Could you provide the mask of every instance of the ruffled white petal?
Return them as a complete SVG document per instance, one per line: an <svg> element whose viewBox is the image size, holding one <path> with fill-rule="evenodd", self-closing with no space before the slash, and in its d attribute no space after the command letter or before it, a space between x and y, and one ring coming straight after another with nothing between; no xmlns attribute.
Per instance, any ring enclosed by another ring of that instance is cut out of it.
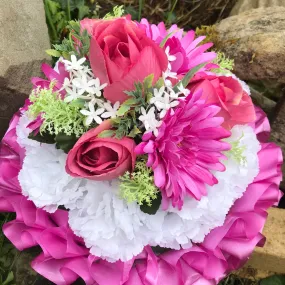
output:
<svg viewBox="0 0 285 285"><path fill-rule="evenodd" d="M24 195L34 202L37 207L44 208L49 212L54 212L61 204L69 208L74 208L73 204L84 194L81 190L80 185L85 183L85 180L74 178L68 175L65 170L65 164L67 155L62 151L56 149L54 145L42 144L27 138L30 132L30 130L26 127L30 121L24 114L20 119L19 123L17 127L18 143L26 149L26 155L23 162L23 165L18 178Z"/></svg>
<svg viewBox="0 0 285 285"><path fill-rule="evenodd" d="M247 187L254 179L258 173L258 153L260 146L252 129L248 126L235 126L232 130L232 136L226 141L231 142L239 140L241 146L245 145L244 155L247 163L242 165L232 157L225 161L226 171L214 173L220 182L212 187L207 187L208 195L199 201L187 198L181 211L171 207L167 213L161 209L154 215L149 215L142 212L136 203L128 204L117 196L118 192L118 181L94 181L70 177L65 171L66 154L59 150L55 149L54 145L40 144L26 138L28 133L25 129L29 119L22 117L18 126L17 131L19 144L26 148L26 156L19 178L24 194L38 206L50 211L55 210L60 204L69 209L69 223L75 234L83 238L91 253L111 261L121 260L125 262L141 252L146 245L167 247L175 249L191 247L193 242L202 242L211 229L222 225L228 212L234 201L242 196Z"/></svg>
<svg viewBox="0 0 285 285"><path fill-rule="evenodd" d="M89 182L86 186L86 193L79 203L76 209L69 212L69 224L76 234L84 238L86 245L91 248L91 253L111 261L119 260L126 261L141 251L145 245L159 246L177 249L190 247L193 242L202 242L211 229L222 225L228 212L234 201L242 196L247 187L254 179L258 172L258 153L260 146L252 129L247 126L234 126L232 136L227 140L230 142L240 140L240 146L247 146L243 154L246 158L247 164L242 166L232 158L228 159L225 163L227 168L225 172L215 173L220 183L212 187L207 187L208 195L199 201L190 198L186 199L183 209L179 211L173 208L167 213L161 209L154 215L149 215L141 212L137 204L127 204L117 197L118 189L118 182Z"/></svg>

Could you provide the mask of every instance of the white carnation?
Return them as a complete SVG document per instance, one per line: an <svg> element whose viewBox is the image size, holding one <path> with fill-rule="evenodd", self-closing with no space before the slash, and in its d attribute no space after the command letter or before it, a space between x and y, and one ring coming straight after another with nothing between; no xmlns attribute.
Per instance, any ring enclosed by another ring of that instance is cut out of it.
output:
<svg viewBox="0 0 285 285"><path fill-rule="evenodd" d="M202 242L211 229L222 225L229 210L235 201L242 196L247 187L254 179L258 173L258 153L260 146L252 129L248 126L235 126L232 130L232 136L225 141L231 143L239 140L239 147L244 147L242 154L244 159L242 164L233 154L224 162L227 171L214 173L220 183L216 185L207 187L208 194L199 201L189 197L185 199L183 210L179 211L175 208L171 208L166 212L160 208L155 215L149 215L141 211L139 206L135 203L128 204L118 197L118 181L93 181L85 179L74 178L68 175L65 171L66 154L60 150L55 149L54 145L41 144L27 139L28 133L26 126L30 121L24 116L20 119L17 131L19 144L26 149L26 156L19 176L19 180L23 190L23 194L33 201L37 207L43 207L49 211L55 211L59 205L65 206L69 210L69 223L75 234L83 238L91 253L99 257L112 261L120 260L125 261L140 253L146 245L166 247L176 249L192 247L192 242Z"/></svg>
<svg viewBox="0 0 285 285"><path fill-rule="evenodd" d="M227 168L225 172L216 172L215 174L219 181L217 185L207 187L208 194L199 201L187 197L182 211L172 208L167 212L161 209L154 215L149 215L142 212L137 204L128 204L118 198L118 182L88 182L86 186L86 194L78 201L77 208L69 212L69 223L74 232L85 240L86 246L90 248L91 253L111 261L121 260L126 261L141 251L145 245L168 247L175 249L191 247L192 242L202 242L211 229L222 225L228 212L235 200L241 197L249 184L253 181L258 172L258 153L260 146L252 129L247 126L235 126L232 131L232 136L226 141L231 142L239 140L241 145L246 147L243 153L248 164L241 165L233 157L224 162Z"/></svg>
<svg viewBox="0 0 285 285"><path fill-rule="evenodd" d="M82 196L81 188L79 186L86 182L81 179L74 178L67 174L65 170L65 164L67 155L61 150L57 150L54 145L43 144L27 138L31 130L25 127L30 123L30 121L25 114L20 119L16 131L18 136L17 140L20 146L24 147L26 151L26 155L23 162L23 165L18 178L24 195L34 202L37 207L42 208L50 212L54 212L58 206L63 205L69 208L72 208L75 201Z"/></svg>

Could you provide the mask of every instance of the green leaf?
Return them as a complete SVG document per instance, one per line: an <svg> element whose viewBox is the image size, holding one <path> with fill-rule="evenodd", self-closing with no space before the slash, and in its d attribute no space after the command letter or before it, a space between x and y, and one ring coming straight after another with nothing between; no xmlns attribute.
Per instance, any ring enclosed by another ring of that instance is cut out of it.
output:
<svg viewBox="0 0 285 285"><path fill-rule="evenodd" d="M144 88L147 89L151 88L153 83L154 75L155 74L151 74L149 75L144 79L143 84Z"/></svg>
<svg viewBox="0 0 285 285"><path fill-rule="evenodd" d="M146 102L149 103L151 98L153 98L154 95L152 94L154 93L148 92L146 94Z"/></svg>
<svg viewBox="0 0 285 285"><path fill-rule="evenodd" d="M73 147L77 141L78 139L74 134L70 135L66 135L65 133L60 133L55 136L56 147L57 149L61 149L62 150L66 153L68 153Z"/></svg>
<svg viewBox="0 0 285 285"><path fill-rule="evenodd" d="M50 12L53 16L56 15L56 14L60 8L60 5L54 1L50 0L47 0L46 2L48 6L48 8Z"/></svg>
<svg viewBox="0 0 285 285"><path fill-rule="evenodd" d="M128 99L122 103L124 104L122 105L126 105L131 106L137 104L137 100L134 98L130 98Z"/></svg>
<svg viewBox="0 0 285 285"><path fill-rule="evenodd" d="M75 107L82 108L85 106L86 101L82 99L78 99L74 100L69 104Z"/></svg>
<svg viewBox="0 0 285 285"><path fill-rule="evenodd" d="M85 6L80 6L78 9L78 19L82 19L89 14L89 7L84 5Z"/></svg>
<svg viewBox="0 0 285 285"><path fill-rule="evenodd" d="M183 81L181 81L175 85L173 89L175 90L173 91L176 91L179 85L182 83L182 84L185 89L188 85L193 76L201 69L206 65L206 63L202 63L204 64L201 64L193 68L186 74L182 80Z"/></svg>
<svg viewBox="0 0 285 285"><path fill-rule="evenodd" d="M54 57L60 57L61 55L62 54L58 51L53 49L50 49L46 50L46 53L51 56Z"/></svg>
<svg viewBox="0 0 285 285"><path fill-rule="evenodd" d="M128 136L133 138L137 137L135 136L141 133L140 129L137 128L137 126L134 126L134 127L131 131Z"/></svg>
<svg viewBox="0 0 285 285"><path fill-rule="evenodd" d="M260 285L284 285L285 283L285 275L273 275L275 276L271 276L264 279L260 281Z"/></svg>
<svg viewBox="0 0 285 285"><path fill-rule="evenodd" d="M156 199L152 201L152 205L150 206L148 206L145 202L144 204L140 206L141 211L147 214L152 215L156 214L156 213L158 210L161 204L162 197L160 193L161 192L159 192Z"/></svg>
<svg viewBox="0 0 285 285"><path fill-rule="evenodd" d="M50 144L54 144L55 142L55 136L50 134L46 132L39 133L35 135L33 132L29 134L28 138L39 142L42 143Z"/></svg>
<svg viewBox="0 0 285 285"><path fill-rule="evenodd" d="M178 31L178 29L170 33L164 38L160 44L160 47L163 48L167 41L172 35Z"/></svg>
<svg viewBox="0 0 285 285"><path fill-rule="evenodd" d="M155 88L160 89L163 85L164 87L164 81L162 77L160 78L159 79L155 84Z"/></svg>
<svg viewBox="0 0 285 285"><path fill-rule="evenodd" d="M118 110L117 113L118 116L124 116L124 114L130 110L131 106L123 104L122 104Z"/></svg>
<svg viewBox="0 0 285 285"><path fill-rule="evenodd" d="M6 279L2 284L3 285L9 285L11 281L12 282L14 279L14 275L12 271L10 272L9 273Z"/></svg>
<svg viewBox="0 0 285 285"><path fill-rule="evenodd" d="M105 130L101 132L98 136L98 137L103 138L113 137L115 135L115 131L111 130Z"/></svg>

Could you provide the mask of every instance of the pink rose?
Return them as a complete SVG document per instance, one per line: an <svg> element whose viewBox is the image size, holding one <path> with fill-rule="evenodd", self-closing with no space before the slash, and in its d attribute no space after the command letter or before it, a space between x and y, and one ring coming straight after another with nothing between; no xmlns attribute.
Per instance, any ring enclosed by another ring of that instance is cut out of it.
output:
<svg viewBox="0 0 285 285"><path fill-rule="evenodd" d="M223 124L223 128L231 129L234 125L239 124L246 124L254 122L256 118L255 110L254 106L250 97L243 89L239 81L232 77L211 75L201 72L196 75L188 87L192 92L199 89L203 90L202 98L206 99L206 102L212 104L216 104L222 108L220 112L216 115L224 118L225 120Z"/></svg>
<svg viewBox="0 0 285 285"><path fill-rule="evenodd" d="M114 103L117 101L124 102L128 97L123 91L130 91L134 89L134 83L143 81L149 74L154 74L154 81L158 80L162 76L162 72L167 69L168 62L167 57L163 49L157 44L146 36L146 33L127 17L110 20L85 20L81 21L81 28L86 30L92 35L89 58L93 72L100 80L102 84L107 82L108 86L104 90L104 97Z"/></svg>
<svg viewBox="0 0 285 285"><path fill-rule="evenodd" d="M103 131L111 129L111 125L110 121L105 121L97 127L89 131L82 136L68 154L66 165L66 169L67 173L74 177L82 177L100 181L103 180L110 180L118 177L122 175L127 171L132 171L134 167L136 157L134 152L135 142L131 139L126 137L121 139L111 138L101 138L97 136Z"/></svg>

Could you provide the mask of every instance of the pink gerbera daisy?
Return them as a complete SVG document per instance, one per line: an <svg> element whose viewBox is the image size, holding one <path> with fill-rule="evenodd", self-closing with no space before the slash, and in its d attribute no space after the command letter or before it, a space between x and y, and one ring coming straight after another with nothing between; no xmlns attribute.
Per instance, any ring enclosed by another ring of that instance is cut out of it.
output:
<svg viewBox="0 0 285 285"><path fill-rule="evenodd" d="M225 171L225 166L220 162L221 158L225 158L221 151L229 150L231 146L227 143L220 140L227 137L232 133L222 128L223 118L215 116L220 110L219 106L206 104L201 97L202 92L198 91L191 96L190 94L174 111L169 111L165 117L159 130L158 136L154 137L151 133L146 133L143 137L143 142L138 145L136 149L137 154L148 154L148 159L147 166L152 167L156 186L161 189L163 200L163 208L167 210L170 199L174 207L182 208L185 195L189 195L198 200L203 196L207 194L206 189L206 184L211 186L218 183L211 170L221 171Z"/></svg>
<svg viewBox="0 0 285 285"><path fill-rule="evenodd" d="M147 19L142 19L138 26L146 32L146 35L158 44L160 44L168 35L169 37L166 42L164 47L169 50L169 55L175 58L170 62L172 72L176 72L178 74L185 74L194 67L200 64L204 63L208 63L208 66L205 67L206 70L217 67L217 66L209 63L216 57L216 52L205 52L214 44L210 43L200 44L207 37L202 36L195 38L195 31L191 31L184 33L183 29L179 29L177 25L173 25L167 30L163 22L159 23L158 25L150 24Z"/></svg>

